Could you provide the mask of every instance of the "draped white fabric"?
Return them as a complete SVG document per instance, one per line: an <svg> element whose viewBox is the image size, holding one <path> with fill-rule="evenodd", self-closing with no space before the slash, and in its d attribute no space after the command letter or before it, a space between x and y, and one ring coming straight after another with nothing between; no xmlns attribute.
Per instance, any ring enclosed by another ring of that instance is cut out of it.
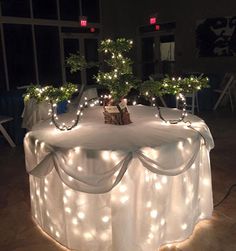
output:
<svg viewBox="0 0 236 251"><path fill-rule="evenodd" d="M103 122L102 107L96 107L87 109L82 121L74 130L67 132L58 131L46 121L34 127L32 131L25 137L26 168L30 175L30 184L33 216L37 222L45 231L67 247L82 251L145 251L156 250L161 244L185 239L191 234L196 222L203 218L210 218L212 211L212 200L209 152L214 145L208 128L203 121L195 116L188 115L194 129L187 127L183 124L173 125L165 125L155 117L156 110L152 107L137 106L129 108L133 123L125 126L108 125ZM164 116L171 118L176 118L179 112L174 109L163 109ZM59 118L63 121L71 121L74 114L65 114Z"/></svg>
<svg viewBox="0 0 236 251"><path fill-rule="evenodd" d="M22 115L22 128L27 128L25 129L31 130L34 125L39 122L45 120L49 118L48 111L50 107L50 103L46 102L36 103L38 102L34 99L30 99L30 100L24 103L24 109Z"/></svg>
<svg viewBox="0 0 236 251"><path fill-rule="evenodd" d="M31 130L34 125L45 120L49 119L49 117L48 112L51 107L50 108L50 103L45 101L43 102L38 103L35 99L31 99L24 103L24 109L22 115L22 128L27 128L25 129ZM81 104L83 103L85 96L88 99L96 98L98 96L97 93L97 89L95 88L91 88L84 91L81 98ZM78 99L76 98L69 104L68 105L68 111L75 111L78 105Z"/></svg>

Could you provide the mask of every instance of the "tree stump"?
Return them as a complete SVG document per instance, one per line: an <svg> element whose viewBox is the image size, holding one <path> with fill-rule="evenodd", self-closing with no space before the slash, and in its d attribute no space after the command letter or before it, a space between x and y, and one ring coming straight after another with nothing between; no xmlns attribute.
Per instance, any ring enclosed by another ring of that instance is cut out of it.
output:
<svg viewBox="0 0 236 251"><path fill-rule="evenodd" d="M106 107L104 104L104 110L103 115L104 113L104 119L106 124L122 125L126 125L132 123L132 122L130 119L130 115L127 108L126 104L122 101L117 105L112 105L109 103L108 102Z"/></svg>

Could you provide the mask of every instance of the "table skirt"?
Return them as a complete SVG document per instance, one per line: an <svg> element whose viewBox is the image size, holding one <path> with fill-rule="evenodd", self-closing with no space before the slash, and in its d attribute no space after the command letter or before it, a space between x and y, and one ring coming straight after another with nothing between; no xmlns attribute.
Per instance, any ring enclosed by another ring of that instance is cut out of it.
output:
<svg viewBox="0 0 236 251"><path fill-rule="evenodd" d="M199 220L210 218L213 210L211 176L209 150L206 146L202 144L194 162L189 169L180 174L173 176L169 176L153 173L143 166L142 162L134 156L120 182L109 192L98 194L87 193L73 190L62 182L55 168L44 177L39 178L30 174L30 188L32 215L39 226L49 235L66 247L80 251L156 251L161 245L184 240L192 234L194 227Z"/></svg>

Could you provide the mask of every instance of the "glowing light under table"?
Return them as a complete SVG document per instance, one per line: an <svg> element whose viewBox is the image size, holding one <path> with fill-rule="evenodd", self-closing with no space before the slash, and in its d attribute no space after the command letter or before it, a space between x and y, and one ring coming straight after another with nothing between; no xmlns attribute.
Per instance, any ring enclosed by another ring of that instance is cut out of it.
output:
<svg viewBox="0 0 236 251"><path fill-rule="evenodd" d="M52 140L46 142L41 140L40 134L30 133L25 140L26 159L27 169L30 174L30 187L32 216L43 231L60 243L69 248L81 251L153 251L158 249L161 245L184 240L191 235L197 222L211 217L213 208L212 199L211 176L209 156L209 146L196 131L192 132L188 131L186 138L182 138L169 146L162 144L151 147L143 147L129 153L125 151L84 149L83 146L67 148L55 147ZM170 168L166 174L161 173L161 168L155 165L157 160L167 162L168 154L164 157L164 152L176 153L168 163ZM160 122L159 129L164 128L161 135L174 126L163 126ZM83 192L77 190L86 190L90 185L94 188L89 192ZM170 167L174 157L176 164L176 168ZM205 126L202 122L198 124L200 131ZM107 192L97 193L94 187ZM183 159L186 163L188 169L181 165ZM182 134L178 130L177 139ZM134 130L135 124L129 128ZM82 123L80 129L84 129Z"/></svg>

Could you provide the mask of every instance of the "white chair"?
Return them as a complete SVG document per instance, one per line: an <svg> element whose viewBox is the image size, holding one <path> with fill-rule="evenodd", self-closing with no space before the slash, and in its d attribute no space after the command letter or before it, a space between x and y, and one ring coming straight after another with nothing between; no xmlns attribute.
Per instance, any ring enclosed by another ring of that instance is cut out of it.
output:
<svg viewBox="0 0 236 251"><path fill-rule="evenodd" d="M188 94L185 95L187 106L186 111L192 114L196 113L195 112L195 107L197 111L199 114L199 109L198 96L197 92L192 92L194 93Z"/></svg>
<svg viewBox="0 0 236 251"><path fill-rule="evenodd" d="M7 141L10 145L12 147L16 147L15 143L13 141L5 129L2 124L10 121L14 119L11 117L4 116L0 116L0 130L3 135Z"/></svg>
<svg viewBox="0 0 236 251"><path fill-rule="evenodd" d="M98 98L98 95L97 88L93 87L91 88L87 88L82 94L80 99L79 96L80 96L79 94L76 98L75 97L69 105L68 103L67 109L68 107L68 112L74 112L77 108L79 104L83 104L85 100L84 98L87 97L88 100L95 98Z"/></svg>
<svg viewBox="0 0 236 251"><path fill-rule="evenodd" d="M223 100L223 98L227 98L227 95L230 101L231 109L233 112L234 110L234 106L232 96L232 89L235 85L236 81L235 76L233 73L226 73L220 85L220 87L221 88L213 90L216 92L221 94L220 95L213 109L214 110L218 109L217 108Z"/></svg>
<svg viewBox="0 0 236 251"><path fill-rule="evenodd" d="M193 92L193 93L184 94L185 98L186 98L186 102L187 106L186 105L186 110L188 113L195 114L195 108L199 114L199 105L197 92ZM176 105L177 109L179 105L179 101L177 100L176 100Z"/></svg>

